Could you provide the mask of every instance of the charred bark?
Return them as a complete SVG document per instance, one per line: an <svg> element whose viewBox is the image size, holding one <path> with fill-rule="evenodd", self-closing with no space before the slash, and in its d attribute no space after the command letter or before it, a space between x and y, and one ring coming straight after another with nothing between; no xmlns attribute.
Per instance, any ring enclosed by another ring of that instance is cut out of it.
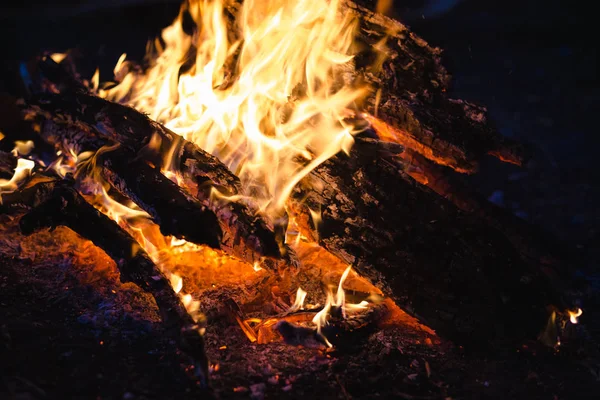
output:
<svg viewBox="0 0 600 400"><path fill-rule="evenodd" d="M80 93L42 95L30 101L25 112L27 118L40 124L39 134L47 142L64 151L75 147L77 151L96 150L115 143L121 145L125 151L157 166L162 165L162 156L172 150L178 163L175 169L182 175L186 188L195 199L216 214L222 231L220 246L223 250L242 259L253 262L263 257L281 257L281 252L275 234L260 217L256 216L249 208L241 204L212 198L211 191L213 187L226 195L240 193L239 179L233 174L216 158L135 110L94 96ZM154 193L163 203L176 196L185 196L174 191L162 194ZM128 166L122 166L123 170L117 175L126 174ZM152 174L151 180L162 181L156 174ZM130 175L131 179L138 180L135 176Z"/></svg>
<svg viewBox="0 0 600 400"><path fill-rule="evenodd" d="M377 284L405 310L422 319L426 324L458 342L470 345L534 338L543 327L548 317L547 306L553 306L562 311L571 306L565 295L567 280L560 270L553 271L563 279L549 280L545 264L524 258L503 234L480 218L463 212L431 190L418 184L404 172L398 164L386 158L372 146L363 146L359 140L349 156L340 154L319 166L295 191L297 202L293 207L297 221L304 225L321 244ZM306 208L322 210L322 219L316 231Z"/></svg>
<svg viewBox="0 0 600 400"><path fill-rule="evenodd" d="M23 181L18 189L10 193L2 193L2 200L0 204L0 212L15 213L24 210L28 212L19 220L21 231L27 235L44 228L54 229L58 226L66 226L104 250L115 262L120 272L122 282L131 282L153 295L159 310L166 329L178 339L181 349L194 359L199 369L201 381L205 385L208 378L208 363L204 349L204 342L196 322L187 311L177 295L173 290L169 281L141 247L137 241L112 220L97 210L82 197L73 187L73 181L69 179L64 180L51 172L43 173L37 164L33 175ZM6 174L16 166L16 159L0 151L0 174Z"/></svg>
<svg viewBox="0 0 600 400"><path fill-rule="evenodd" d="M527 157L524 147L503 137L488 124L485 108L462 100L451 99L448 95L450 89L451 77L442 65L442 51L430 45L400 22L369 10L368 0L344 1L345 10L356 16L360 22L357 38L358 53L355 59L355 69L352 73L354 81L369 83L373 88L373 94L365 100L366 111L379 121L371 120L375 128L382 122L401 133L404 145L432 160L461 172L472 173L477 170L479 159L486 154L491 154L505 161L521 165Z"/></svg>
<svg viewBox="0 0 600 400"><path fill-rule="evenodd" d="M118 150L100 155L99 159L102 177L114 188L122 194L130 199L149 214L160 228L163 235L171 235L198 244L206 244L217 249L222 241L222 232L215 214L183 190L175 183L167 178L158 170L152 167L144 161L136 158L134 154Z"/></svg>
<svg viewBox="0 0 600 400"><path fill-rule="evenodd" d="M45 186L39 188L45 199L20 219L20 226L23 233L28 235L42 228L54 228L60 225L66 226L104 250L117 264L123 282L132 282L153 295L159 309L166 328L178 337L182 350L186 351L198 364L202 382L206 385L208 376L208 364L204 349L204 342L198 327L173 290L168 280L136 241L113 221L92 206L67 183L55 180L51 191Z"/></svg>

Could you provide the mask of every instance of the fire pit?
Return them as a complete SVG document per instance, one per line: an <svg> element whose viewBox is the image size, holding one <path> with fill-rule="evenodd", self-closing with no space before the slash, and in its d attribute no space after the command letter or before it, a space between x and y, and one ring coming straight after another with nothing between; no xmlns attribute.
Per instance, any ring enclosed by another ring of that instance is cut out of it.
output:
<svg viewBox="0 0 600 400"><path fill-rule="evenodd" d="M2 325L4 352L16 362L7 369L6 392L12 395L129 398L198 397L367 397L434 398L486 394L489 370L519 366L537 356L552 359L531 380L544 382L581 347L581 295L573 284L571 264L535 229L483 201L461 182L460 174L476 174L480 158L491 156L520 166L526 160L525 148L498 135L489 124L483 107L448 96L450 78L440 61L440 52L398 22L351 1L285 0L231 2L191 0L184 2L177 18L148 49L147 59L142 65L121 55L108 82L102 70L86 80L75 52L45 53L16 68L19 88L3 97L3 114L9 116L0 138L13 151L0 153L1 230L0 255L6 266L2 276L8 324ZM32 374L25 374L27 360L19 357L24 348L39 355ZM66 366L68 373L49 372L39 366L40 361ZM496 380L499 389L523 372L520 367ZM515 390L522 395L535 392L526 382ZM22 332L40 332L32 344Z"/></svg>

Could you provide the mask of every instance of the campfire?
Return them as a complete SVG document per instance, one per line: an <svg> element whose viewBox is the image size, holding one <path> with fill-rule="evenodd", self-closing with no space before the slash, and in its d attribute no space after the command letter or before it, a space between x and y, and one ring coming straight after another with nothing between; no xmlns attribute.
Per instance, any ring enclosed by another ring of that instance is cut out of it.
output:
<svg viewBox="0 0 600 400"><path fill-rule="evenodd" d="M400 23L353 2L337 0L187 1L182 4L178 18L149 46L144 63L121 55L112 71L98 71L91 77L82 76L75 52L43 54L19 69L18 130L0 136L15 149L0 153L1 251L10 257L52 264L63 254L86 275L75 284L94 284L98 297L116 297L119 306L142 310L136 318L161 323L184 359L187 373L202 387L209 387L227 365L224 350L251 345L254 353L273 349L307 359L316 355L331 363L336 353L368 342L370 337L394 330L427 349L450 343L480 349L512 349L534 339L555 350L568 341L582 312L569 280L569 266L534 229L482 200L461 181L460 175L477 173L478 163L486 155L521 166L527 154L522 146L499 136L487 121L485 107L448 97L450 77L441 64L441 53ZM270 372L269 383L291 391L295 381ZM219 340L221 328L238 332L228 343ZM264 390L257 386L230 388L234 393ZM93 309L79 318L97 321ZM139 293L135 301L124 294L128 289Z"/></svg>

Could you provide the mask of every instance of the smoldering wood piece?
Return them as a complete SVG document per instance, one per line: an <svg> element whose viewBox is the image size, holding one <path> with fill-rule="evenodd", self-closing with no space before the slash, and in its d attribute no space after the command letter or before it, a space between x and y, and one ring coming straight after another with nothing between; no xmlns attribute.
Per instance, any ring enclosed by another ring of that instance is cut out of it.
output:
<svg viewBox="0 0 600 400"><path fill-rule="evenodd" d="M46 199L21 218L20 227L23 233L28 235L42 228L54 228L60 225L66 226L104 250L116 263L123 282L132 282L152 294L155 299L166 328L180 339L180 345L198 364L204 385L208 376L208 364L204 349L204 342L198 327L183 305L167 279L133 237L119 227L116 223L93 207L66 182L59 182L48 195Z"/></svg>
<svg viewBox="0 0 600 400"><path fill-rule="evenodd" d="M280 258L282 253L274 232L263 219L243 204L232 202L225 199L215 199L211 194L212 188L216 188L225 195L241 193L239 179L226 168L218 159L132 108L89 95L78 93L46 94L30 100L25 107L25 118L39 124L39 134L47 142L59 148L68 149L75 147L77 151L97 150L106 145L118 143L126 150L136 154L157 166L162 164L161 155L173 150L175 159L178 160L175 170L181 173L187 190L191 195L216 214L223 234L220 246L224 251L250 262L258 261L263 257Z"/></svg>
<svg viewBox="0 0 600 400"><path fill-rule="evenodd" d="M576 256L570 252L554 238L534 226L493 204L469 187L455 174L450 173L443 167L436 164L417 153L407 150L395 159L403 169L407 173L417 181L453 203L459 209L482 219L491 226L500 231L506 236L523 257L532 259L552 266L546 270L548 279L559 279L560 274L554 274L554 269L569 268L565 260L576 260Z"/></svg>
<svg viewBox="0 0 600 400"><path fill-rule="evenodd" d="M400 131L404 137L404 145L437 162L462 172L472 173L476 171L479 158L488 153L505 161L521 165L527 159L527 153L522 145L502 137L487 121L487 109L463 100L449 98L451 77L442 64L442 51L430 45L400 22L371 11L372 5L367 0L343 1L346 11L355 15L360 22L357 38L357 51L353 80L367 82L376 90L365 100L366 111L388 125ZM374 94L380 90L380 97ZM380 46L385 40L385 47Z"/></svg>
<svg viewBox="0 0 600 400"><path fill-rule="evenodd" d="M341 153L322 164L299 185L294 195L298 199L304 199L304 204L290 204L298 222L327 249L348 263L394 298L403 309L422 319L426 324L444 335L467 345L498 344L505 338L509 341L536 337L548 318L546 306L552 305L561 310L572 307L565 289L569 284L569 276L559 269L553 272L562 279L550 281L544 270L549 266L522 257L505 235L478 217L464 213L434 192L416 183L398 165L358 142L349 157ZM316 233L307 209L322 209L322 218Z"/></svg>
<svg viewBox="0 0 600 400"><path fill-rule="evenodd" d="M245 315L236 302L231 297L225 300L224 304L228 311L230 316L233 318L240 327L248 339L249 341L253 343L257 341L257 336L255 330L247 323Z"/></svg>
<svg viewBox="0 0 600 400"><path fill-rule="evenodd" d="M370 303L366 309L349 314L343 318L340 308L332 307L327 324L322 327L321 333L318 333L314 326L306 326L322 308L296 312L266 321L268 322L258 326L259 336L272 338L271 341L279 339L290 345L299 345L311 348L327 348L327 341L337 348L342 349L363 342L355 339L359 336L369 335L377 328L377 324L385 315L388 311L384 303L377 304ZM273 331L272 335L264 331ZM275 337L275 332L278 333L279 338Z"/></svg>
<svg viewBox="0 0 600 400"><path fill-rule="evenodd" d="M159 226L162 234L174 236L198 244L206 244L214 248L219 248L223 236L219 223L215 214L165 176L158 170L129 152L117 150L101 154L96 158L100 165L102 177L114 187L119 192L130 199L149 214Z"/></svg>
<svg viewBox="0 0 600 400"><path fill-rule="evenodd" d="M76 70L74 62L68 54L61 63L56 63L49 55L42 55L30 72L35 79L35 84L29 87L35 93L54 92L59 93L63 93L71 91L85 93L89 91L80 78Z"/></svg>

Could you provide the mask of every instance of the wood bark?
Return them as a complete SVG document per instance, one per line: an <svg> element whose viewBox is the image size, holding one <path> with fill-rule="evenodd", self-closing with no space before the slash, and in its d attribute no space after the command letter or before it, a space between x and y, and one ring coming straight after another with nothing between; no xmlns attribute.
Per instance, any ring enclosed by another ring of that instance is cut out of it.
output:
<svg viewBox="0 0 600 400"><path fill-rule="evenodd" d="M443 335L470 346L535 337L544 326L548 317L547 306L564 311L573 305L568 295L568 280L564 271L525 258L501 232L477 216L462 212L453 204L409 177L401 167L372 146L365 146L358 141L350 156L339 154L321 165L298 186L294 196L299 201L291 206L297 221L328 250L350 264L395 299L403 309L422 319L425 323ZM322 220L315 225L310 219L307 208L322 211Z"/></svg>
<svg viewBox="0 0 600 400"><path fill-rule="evenodd" d="M358 54L355 59L354 80L367 82L375 91L365 99L365 110L380 121L401 132L404 139L404 145L432 160L461 172L472 173L478 169L478 160L486 154L494 155L502 160L520 165L527 159L527 153L523 146L499 135L487 120L487 110L483 107L463 100L453 99L449 96L451 77L442 64L442 50L431 46L402 23L369 10L374 6L367 0L344 1L345 10L358 18L360 25L357 37Z"/></svg>
<svg viewBox="0 0 600 400"><path fill-rule="evenodd" d="M527 150L520 144L503 137L488 123L486 108L463 100L453 99L449 96L451 77L442 64L442 50L431 46L402 23L373 11L375 4L369 0L344 0L341 13L353 15L359 23L352 52L355 56L352 65L348 65L342 75L345 82L356 85L368 84L372 90L361 102L357 108L370 114L368 119L377 130L383 125L400 133L403 140L402 144L441 164L463 173L474 173L478 168L478 161L487 153L504 161L521 165L528 158ZM227 3L229 33L233 40L239 39L239 29L235 22L235 16L240 12L241 0L231 0ZM229 64L235 68L235 55ZM189 59L194 60L193 54Z"/></svg>
<svg viewBox="0 0 600 400"><path fill-rule="evenodd" d="M129 152L117 150L113 152L104 153L98 156L101 170L101 176L123 195L130 199L149 214L160 228L162 234L166 236L171 235L198 244L205 244L218 249L222 240L222 232L215 214L182 189L174 182L167 178L158 170Z"/></svg>
<svg viewBox="0 0 600 400"><path fill-rule="evenodd" d="M195 360L197 364L202 385L206 385L208 377L208 363L204 349L204 341L196 323L173 290L169 281L141 247L137 241L112 220L97 210L82 197L73 187L74 181L64 180L53 174L43 174L38 171L16 191L2 195L1 212L13 212L17 210L29 210L19 221L21 231L27 235L44 228L54 229L58 226L66 226L104 250L115 262L120 272L122 282L131 282L153 295L160 312L164 324L168 332L178 338L180 348ZM9 155L0 152L0 172L5 172L16 163Z"/></svg>
<svg viewBox="0 0 600 400"><path fill-rule="evenodd" d="M265 222L244 205L211 197L211 190L214 186L226 195L239 193L239 179L214 157L133 109L90 95L79 93L47 94L29 100L25 112L26 118L39 124L39 134L45 141L65 151L74 147L79 151L96 150L108 145L120 144L124 150L158 166L162 164L161 157L175 146L175 156L179 161L176 170L182 174L188 193L216 215L222 231L219 247L228 253L250 262L257 261L263 257L280 258L281 251L273 231ZM188 197L174 188L167 193L149 193L165 205L177 196L189 203ZM134 176L128 165L120 163L118 175L128 176L135 181L129 190L140 189L139 184L145 180ZM165 186L172 186L145 167L146 177ZM159 149L154 149L149 144L154 136ZM164 207L163 212L175 212L169 207Z"/></svg>

